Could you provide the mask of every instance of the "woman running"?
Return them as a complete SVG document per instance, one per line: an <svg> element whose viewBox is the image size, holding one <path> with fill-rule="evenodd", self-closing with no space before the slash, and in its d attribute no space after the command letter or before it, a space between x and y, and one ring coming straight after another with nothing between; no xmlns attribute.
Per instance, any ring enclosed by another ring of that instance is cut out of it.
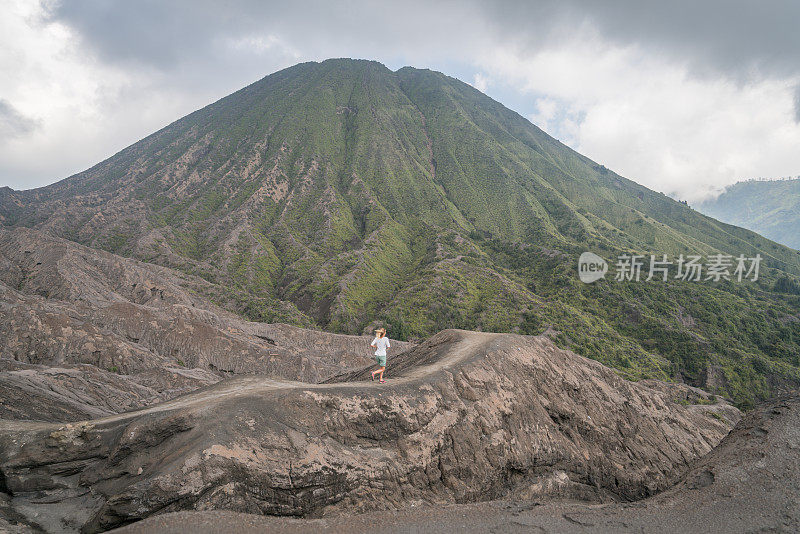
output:
<svg viewBox="0 0 800 534"><path fill-rule="evenodd" d="M371 346L376 347L375 356L376 361L382 367L372 372L372 380L375 380L376 374L379 374L379 382L384 383L386 382L383 377L386 367L387 356L386 349L391 346L388 337L386 337L386 331L383 327L375 331L376 335L375 339L372 341Z"/></svg>

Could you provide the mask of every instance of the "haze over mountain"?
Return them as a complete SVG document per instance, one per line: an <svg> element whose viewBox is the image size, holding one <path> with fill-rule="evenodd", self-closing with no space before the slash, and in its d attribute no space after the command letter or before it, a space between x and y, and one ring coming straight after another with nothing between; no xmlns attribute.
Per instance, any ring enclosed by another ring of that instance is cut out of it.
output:
<svg viewBox="0 0 800 534"><path fill-rule="evenodd" d="M750 229L778 242L795 249L800 249L800 178L786 180L750 181L739 182L726 188L724 192L716 198L699 204L697 208L704 213L723 221Z"/></svg>
<svg viewBox="0 0 800 534"><path fill-rule="evenodd" d="M447 327L554 335L559 344L619 369L625 377L677 378L730 396L743 404L800 381L800 297L793 291L800 268L800 254L747 230L719 222L622 177L566 147L517 114L464 83L436 72L406 67L394 72L375 62L343 59L297 65L269 76L170 125L90 169L47 187L26 191L0 190L0 219L6 226L27 226L97 248L201 276L230 294L213 296L220 304L255 321L281 321L355 335L380 322L387 325L393 338L423 338ZM764 259L759 282L617 282L608 279L588 286L578 282L574 266L583 250L591 250L612 261L621 253L761 255Z"/></svg>

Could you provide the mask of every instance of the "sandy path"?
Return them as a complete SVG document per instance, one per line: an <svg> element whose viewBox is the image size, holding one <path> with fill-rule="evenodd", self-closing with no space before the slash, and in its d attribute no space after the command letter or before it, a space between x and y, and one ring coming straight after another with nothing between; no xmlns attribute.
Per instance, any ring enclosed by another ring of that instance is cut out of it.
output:
<svg viewBox="0 0 800 534"><path fill-rule="evenodd" d="M232 378L156 405L142 409L85 421L80 421L69 423L74 425L86 422L96 426L132 419L147 414L168 411L202 405L212 401L220 401L242 395L258 394L285 389L320 390L327 390L331 391L352 388L363 390L381 389L385 390L425 378L437 372L454 366L474 356L489 343L506 334L486 333L459 330L459 339L452 343L446 356L430 364L413 367L382 384L374 380L316 384L284 380L276 380L259 376L249 376ZM0 420L0 431L54 429L62 427L66 423L35 422L8 420Z"/></svg>

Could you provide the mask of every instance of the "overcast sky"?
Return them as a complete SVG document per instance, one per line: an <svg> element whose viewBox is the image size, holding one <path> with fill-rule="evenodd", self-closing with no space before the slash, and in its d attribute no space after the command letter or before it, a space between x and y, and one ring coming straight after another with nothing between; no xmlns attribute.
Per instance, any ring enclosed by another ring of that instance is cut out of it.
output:
<svg viewBox="0 0 800 534"><path fill-rule="evenodd" d="M435 69L466 81L526 117L561 141L621 174L658 191L695 202L742 178L800 176L800 1L677 0L571 0L520 2L302 2L222 1L0 0L0 184L22 189L48 184L87 168L176 119L270 73L302 61L340 57L375 58L394 70L405 65Z"/></svg>

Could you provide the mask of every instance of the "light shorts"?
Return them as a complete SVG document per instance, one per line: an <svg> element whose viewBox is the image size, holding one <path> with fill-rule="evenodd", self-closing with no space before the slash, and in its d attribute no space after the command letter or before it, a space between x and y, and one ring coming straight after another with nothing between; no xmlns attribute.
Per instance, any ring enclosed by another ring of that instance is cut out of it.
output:
<svg viewBox="0 0 800 534"><path fill-rule="evenodd" d="M380 366L385 367L386 365L386 355L375 355L374 357L377 362Z"/></svg>

